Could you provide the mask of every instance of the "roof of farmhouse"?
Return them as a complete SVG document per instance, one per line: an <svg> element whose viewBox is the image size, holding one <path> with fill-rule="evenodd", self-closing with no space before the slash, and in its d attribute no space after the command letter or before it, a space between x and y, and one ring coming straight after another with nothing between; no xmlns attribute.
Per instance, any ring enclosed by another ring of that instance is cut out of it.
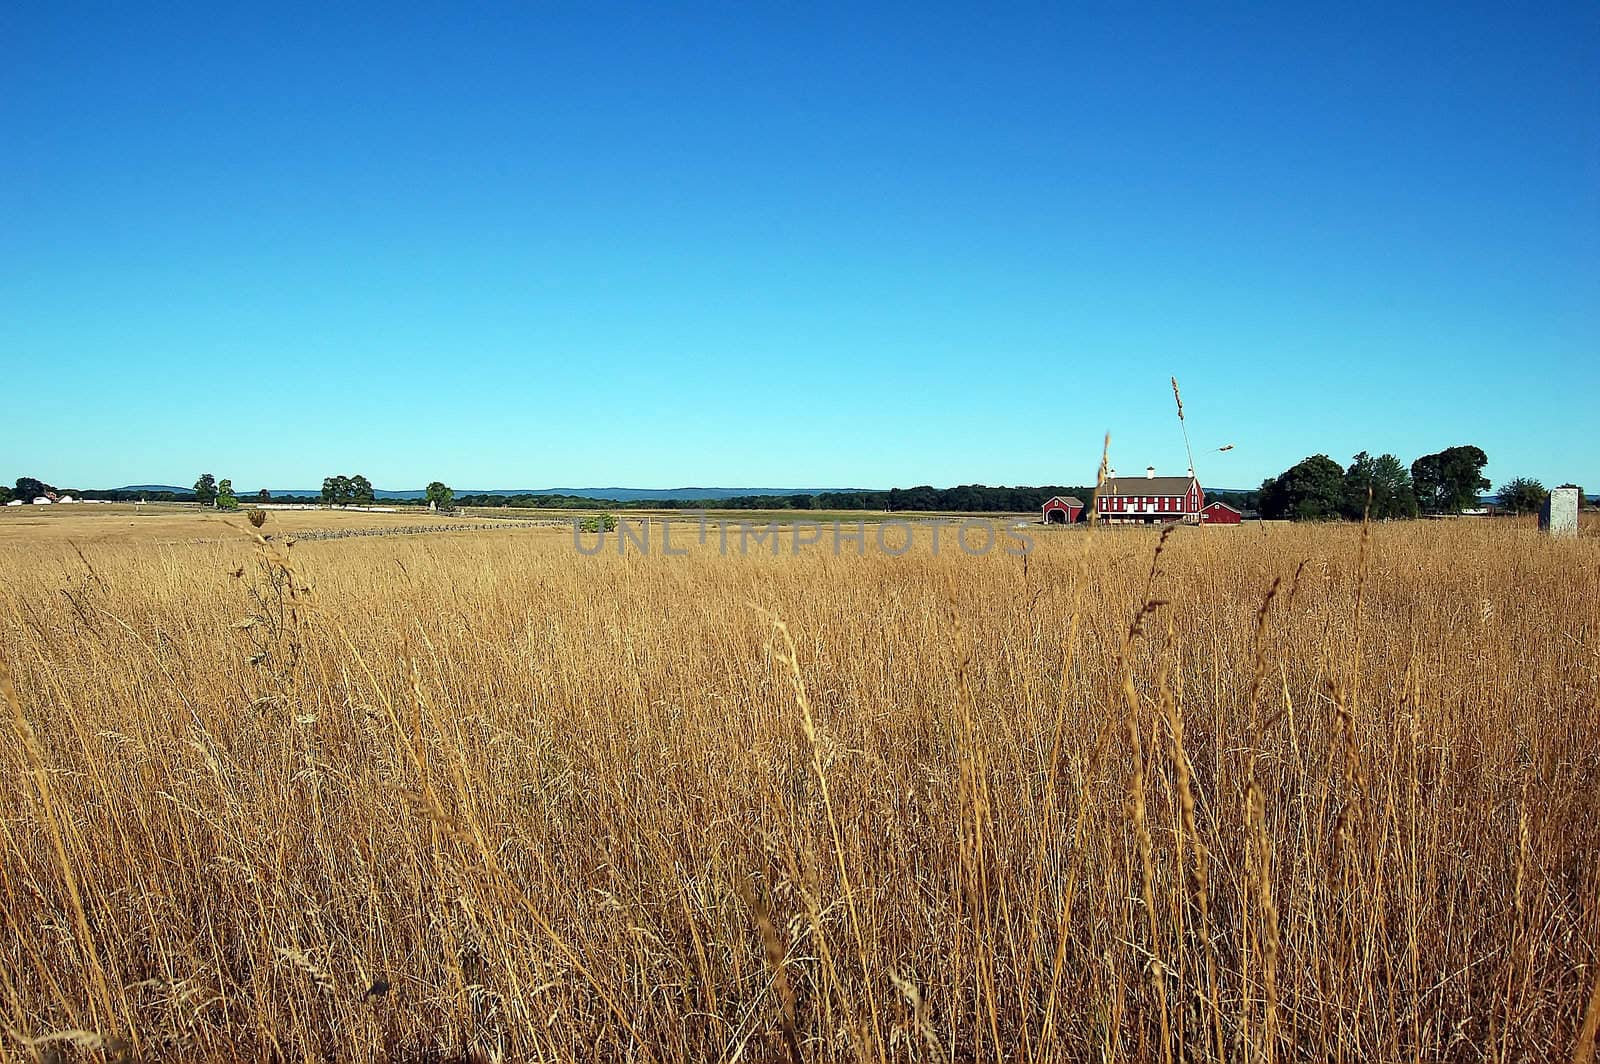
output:
<svg viewBox="0 0 1600 1064"><path fill-rule="evenodd" d="M1190 476L1165 476L1149 477L1142 475L1134 476L1107 477L1102 491L1103 494L1128 495L1180 496L1186 494L1194 478Z"/></svg>

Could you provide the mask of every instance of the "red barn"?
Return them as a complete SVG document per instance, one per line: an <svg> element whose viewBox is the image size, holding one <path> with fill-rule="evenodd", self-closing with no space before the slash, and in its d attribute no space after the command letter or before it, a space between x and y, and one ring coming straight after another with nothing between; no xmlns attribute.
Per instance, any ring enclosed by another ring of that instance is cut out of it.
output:
<svg viewBox="0 0 1600 1064"><path fill-rule="evenodd" d="M1242 523L1242 512L1220 501L1214 501L1204 507L1201 513L1201 519L1203 524L1224 524L1229 525Z"/></svg>
<svg viewBox="0 0 1600 1064"><path fill-rule="evenodd" d="M1114 524L1151 524L1181 521L1198 524L1205 504L1203 490L1191 470L1187 475L1158 477L1153 467L1148 467L1143 477L1117 477L1114 470L1110 472L1096 499L1099 520Z"/></svg>
<svg viewBox="0 0 1600 1064"><path fill-rule="evenodd" d="M1055 523L1072 524L1077 522L1085 507L1084 503L1076 497L1057 497L1050 498L1042 507L1043 521L1047 524Z"/></svg>

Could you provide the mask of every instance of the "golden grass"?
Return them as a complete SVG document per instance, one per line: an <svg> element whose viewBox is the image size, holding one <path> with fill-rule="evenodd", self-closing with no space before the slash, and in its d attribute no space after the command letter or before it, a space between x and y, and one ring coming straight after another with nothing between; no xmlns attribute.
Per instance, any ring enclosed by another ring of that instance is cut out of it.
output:
<svg viewBox="0 0 1600 1064"><path fill-rule="evenodd" d="M247 525L245 509L228 513L181 504L150 504L140 509L131 504L75 504L66 506L0 507L0 547L27 548L49 542L72 554L64 543L123 543L141 545L237 540L239 528ZM464 519L437 515L420 508L405 508L393 513L322 510L270 510L265 531L278 534L328 530L373 529L459 523Z"/></svg>
<svg viewBox="0 0 1600 1064"><path fill-rule="evenodd" d="M9 536L0 557L0 710L9 720L0 758L0 1059L82 1054L145 1059L865 1060L1544 1060L1580 1057L1594 1037L1600 882L1600 539L1548 542L1522 524L1442 522L1374 527L1179 529L1159 549L1153 532L1041 534L1029 559L916 550L900 558L809 549L797 556L580 557L565 534L532 530L316 542L263 548L236 532L195 543Z"/></svg>

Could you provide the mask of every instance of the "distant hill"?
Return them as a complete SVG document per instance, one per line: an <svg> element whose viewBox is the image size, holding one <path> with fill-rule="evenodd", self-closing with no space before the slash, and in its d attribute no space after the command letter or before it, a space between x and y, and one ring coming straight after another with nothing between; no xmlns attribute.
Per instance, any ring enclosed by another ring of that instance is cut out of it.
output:
<svg viewBox="0 0 1600 1064"><path fill-rule="evenodd" d="M561 495L584 498L613 500L625 502L675 500L722 499L744 496L765 495L815 494L823 492L870 490L854 488L765 488L687 487L667 489L650 489L615 487L587 488L554 487L535 489L455 489L456 496L479 495ZM425 498L425 489L397 490L375 489L374 496L379 499L396 500L412 500ZM190 493L194 488L154 484L138 484L111 490L129 491ZM305 489L268 489L273 496L319 496L322 488L318 487ZM254 489L245 489L244 495L255 495Z"/></svg>
<svg viewBox="0 0 1600 1064"><path fill-rule="evenodd" d="M745 496L816 494L824 492L868 490L852 488L695 487L691 486L671 489L650 489L615 487L582 488L554 487L535 489L491 489L485 490L459 489L454 493L461 495L481 494L511 496L523 494L532 495L558 495L629 502L640 501L724 499ZM395 498L421 498L425 492L374 492L382 497Z"/></svg>

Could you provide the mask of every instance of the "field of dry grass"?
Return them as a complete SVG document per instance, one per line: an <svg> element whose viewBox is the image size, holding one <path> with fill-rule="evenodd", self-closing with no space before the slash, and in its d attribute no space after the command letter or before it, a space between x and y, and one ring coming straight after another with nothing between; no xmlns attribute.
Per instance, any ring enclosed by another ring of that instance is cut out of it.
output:
<svg viewBox="0 0 1600 1064"><path fill-rule="evenodd" d="M207 541L236 540L247 523L244 511L225 512L182 504L81 504L69 506L0 507L0 547L29 548L46 542L65 548L66 543L127 543L143 546L180 544ZM271 529L280 534L301 534L312 531L395 528L455 521L418 508L408 508L389 513L338 510L271 510Z"/></svg>
<svg viewBox="0 0 1600 1064"><path fill-rule="evenodd" d="M1540 1061L1581 1057L1593 1039L1600 905L1600 537L1553 543L1513 523L1442 522L1360 528L1280 526L1039 535L1032 556L850 553L581 557L566 534L535 529L262 545L241 535L35 537L0 523L0 713L0 1059L289 1060Z"/></svg>

